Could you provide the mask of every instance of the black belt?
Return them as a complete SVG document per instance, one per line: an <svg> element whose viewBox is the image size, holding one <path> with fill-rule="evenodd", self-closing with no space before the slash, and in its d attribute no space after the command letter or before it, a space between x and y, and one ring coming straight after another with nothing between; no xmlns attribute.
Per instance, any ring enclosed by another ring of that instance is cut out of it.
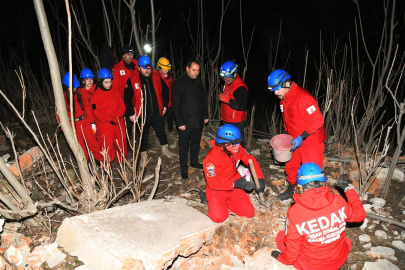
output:
<svg viewBox="0 0 405 270"><path fill-rule="evenodd" d="M85 112L82 116L75 118L74 117L74 121L80 121L84 119L85 117ZM71 118L69 118L69 121L71 121Z"/></svg>

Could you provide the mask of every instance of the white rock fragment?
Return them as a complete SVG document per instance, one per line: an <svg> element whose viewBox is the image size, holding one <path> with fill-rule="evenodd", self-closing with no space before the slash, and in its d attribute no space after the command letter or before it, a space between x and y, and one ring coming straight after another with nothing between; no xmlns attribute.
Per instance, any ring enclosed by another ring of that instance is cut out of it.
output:
<svg viewBox="0 0 405 270"><path fill-rule="evenodd" d="M364 210L368 213L372 213L371 207L372 209L373 205L369 204L364 204L363 206Z"/></svg>
<svg viewBox="0 0 405 270"><path fill-rule="evenodd" d="M393 241L392 244L393 246L403 251L405 251L405 243L401 241Z"/></svg>
<svg viewBox="0 0 405 270"><path fill-rule="evenodd" d="M401 171L397 169L395 169L393 175L392 174L392 179L397 181L400 182L404 182L405 180L405 176L404 172ZM388 172L388 168L384 168L380 170L377 176L377 178L382 180L386 180L386 179Z"/></svg>
<svg viewBox="0 0 405 270"><path fill-rule="evenodd" d="M371 243L368 243L362 246L364 247L362 248L366 249L370 249L371 247Z"/></svg>
<svg viewBox="0 0 405 270"><path fill-rule="evenodd" d="M387 239L388 237L387 233L386 232L381 230L377 230L375 233L376 236L383 239Z"/></svg>
<svg viewBox="0 0 405 270"><path fill-rule="evenodd" d="M255 156L259 156L260 154L260 149L253 149L255 150L251 150L250 153L251 155Z"/></svg>
<svg viewBox="0 0 405 270"><path fill-rule="evenodd" d="M365 218L361 226L360 227L361 230L365 230L367 228L368 222L369 221L368 218Z"/></svg>
<svg viewBox="0 0 405 270"><path fill-rule="evenodd" d="M371 247L370 251L367 251L367 254L373 257L382 257L391 259L396 260L395 253L394 249L387 247L382 246L378 246L376 247Z"/></svg>
<svg viewBox="0 0 405 270"><path fill-rule="evenodd" d="M401 231L401 238L404 239L405 239L405 231Z"/></svg>
<svg viewBox="0 0 405 270"><path fill-rule="evenodd" d="M362 270L400 270L400 268L399 268L386 259L378 259L378 261L376 262L366 262L363 267Z"/></svg>
<svg viewBox="0 0 405 270"><path fill-rule="evenodd" d="M384 206L386 202L387 201L381 198L376 197L376 198L371 199L370 201L373 203L373 207L375 208L379 208L384 207Z"/></svg>
<svg viewBox="0 0 405 270"><path fill-rule="evenodd" d="M370 242L371 239L369 235L365 234L363 234L359 236L359 240L361 243L365 243Z"/></svg>

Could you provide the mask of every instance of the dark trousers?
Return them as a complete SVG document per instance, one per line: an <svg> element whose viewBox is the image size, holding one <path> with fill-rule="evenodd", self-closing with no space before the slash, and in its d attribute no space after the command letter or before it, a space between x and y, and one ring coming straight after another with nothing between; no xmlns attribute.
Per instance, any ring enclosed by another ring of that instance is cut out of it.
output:
<svg viewBox="0 0 405 270"><path fill-rule="evenodd" d="M168 107L166 111L166 114L165 114L168 127L168 131L171 132L173 131L173 116L174 116L172 107Z"/></svg>
<svg viewBox="0 0 405 270"><path fill-rule="evenodd" d="M245 120L241 122L236 122L234 123L222 121L224 125L227 124L231 124L238 128L241 134L241 143L242 147L246 148L245 147L244 136L244 129L246 125L246 120Z"/></svg>
<svg viewBox="0 0 405 270"><path fill-rule="evenodd" d="M155 131L156 135L158 138L161 145L162 146L168 144L164 126L165 123L164 116L160 116L156 114L151 114L153 115L147 115L143 129L143 133L141 141L140 152L148 151L147 150L148 142L150 126L152 126Z"/></svg>
<svg viewBox="0 0 405 270"><path fill-rule="evenodd" d="M179 142L179 156L180 166L181 170L188 170L187 160L188 162L188 153L190 149L190 164L193 165L198 164L198 158L200 147L200 143L202 135L202 128L196 128L194 129L178 130Z"/></svg>

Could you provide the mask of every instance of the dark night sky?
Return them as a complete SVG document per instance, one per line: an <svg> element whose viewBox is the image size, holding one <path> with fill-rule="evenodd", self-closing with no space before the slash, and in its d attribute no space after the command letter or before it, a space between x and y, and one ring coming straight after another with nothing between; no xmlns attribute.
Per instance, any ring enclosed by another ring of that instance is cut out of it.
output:
<svg viewBox="0 0 405 270"><path fill-rule="evenodd" d="M276 42L278 37L280 24L282 20L282 35L276 68L286 68L295 77L302 77L305 58L305 51L309 49L309 66L313 65L314 60L319 59L319 38L321 32L326 49L337 40L342 44L348 40L349 32L353 35L354 31L354 20L357 16L356 6L352 0L315 0L307 1L287 0L283 1L265 0L257 0L251 1L242 0L242 8L244 41L246 49L254 26L255 27L246 80L250 89L262 89L255 92L265 96L273 102L274 100L269 94L266 87L267 77L270 71L268 63L268 56L270 37ZM39 62L38 57L44 57L44 52L34 8L32 1L14 0L3 3L0 12L0 47L3 60L9 61L7 55L12 50L26 54L25 59L33 65ZM197 3L201 0L155 0L155 13L160 12L161 21L157 34L157 54L170 56L170 43L176 35L176 44L182 46L184 53L188 45L184 42L186 35L184 34L185 24L179 13L196 15ZM234 59L241 71L244 66L240 39L239 1L233 0L225 15L223 32L224 60ZM377 19L382 11L381 6L382 0L360 0L364 22L368 29L366 34L370 40L377 40L380 32ZM204 0L204 16L207 38L214 40L217 34L221 10L221 0ZM99 48L103 45L103 34L101 24L101 0L84 0L92 27L93 44ZM145 0L137 0L136 5L137 14L141 16L143 28L150 21L150 2ZM49 8L49 2L53 4L58 3L61 17L66 20L64 1L60 0L49 0L44 3L47 8L48 21L51 25L51 30L56 30L56 22ZM397 1L398 14L403 16L405 10L403 1ZM402 41L404 32L403 21L398 28ZM125 25L130 29L130 17ZM78 0L70 2L78 6ZM126 9L125 3L122 9Z"/></svg>

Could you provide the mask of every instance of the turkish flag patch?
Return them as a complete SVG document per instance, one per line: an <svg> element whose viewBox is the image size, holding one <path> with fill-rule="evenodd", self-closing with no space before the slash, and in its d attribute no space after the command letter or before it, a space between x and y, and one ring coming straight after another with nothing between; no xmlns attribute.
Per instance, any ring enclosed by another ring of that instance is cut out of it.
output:
<svg viewBox="0 0 405 270"><path fill-rule="evenodd" d="M309 114L311 114L316 111L316 109L314 105L312 105L306 109Z"/></svg>

